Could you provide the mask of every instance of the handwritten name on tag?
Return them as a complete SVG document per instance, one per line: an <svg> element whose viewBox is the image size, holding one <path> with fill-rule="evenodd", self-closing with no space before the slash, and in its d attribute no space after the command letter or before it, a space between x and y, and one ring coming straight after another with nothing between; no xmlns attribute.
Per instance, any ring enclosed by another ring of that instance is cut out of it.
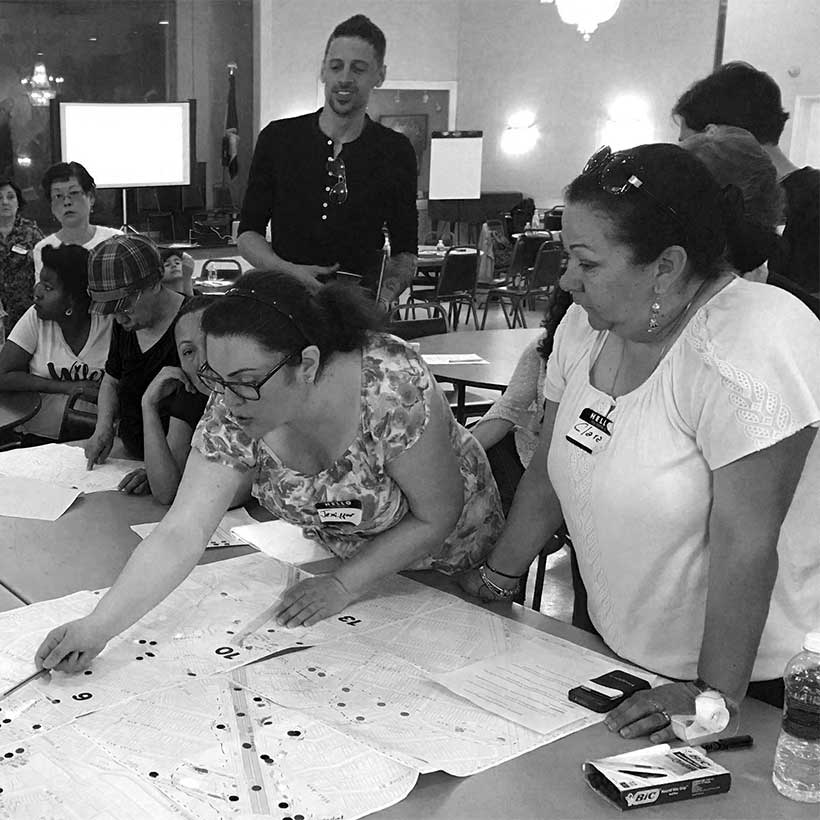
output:
<svg viewBox="0 0 820 820"><path fill-rule="evenodd" d="M340 500L339 501L319 502L316 505L318 515L321 523L325 524L330 523L346 523L354 525L360 525L362 518L362 505L360 500Z"/></svg>

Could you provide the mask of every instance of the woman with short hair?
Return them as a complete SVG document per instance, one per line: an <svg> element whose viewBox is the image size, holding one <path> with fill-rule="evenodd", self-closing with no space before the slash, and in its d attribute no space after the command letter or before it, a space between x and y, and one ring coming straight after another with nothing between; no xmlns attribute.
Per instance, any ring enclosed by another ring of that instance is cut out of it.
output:
<svg viewBox="0 0 820 820"><path fill-rule="evenodd" d="M42 399L40 411L23 426L29 444L58 439L66 402L74 393L82 396L75 406L79 410L96 411L96 399L108 352L111 333L111 316L89 315L88 275L87 271L88 251L73 244L55 248L48 246L43 249L43 267L40 278L34 289L34 305L26 311L9 334L7 342L0 352L0 391L40 391Z"/></svg>

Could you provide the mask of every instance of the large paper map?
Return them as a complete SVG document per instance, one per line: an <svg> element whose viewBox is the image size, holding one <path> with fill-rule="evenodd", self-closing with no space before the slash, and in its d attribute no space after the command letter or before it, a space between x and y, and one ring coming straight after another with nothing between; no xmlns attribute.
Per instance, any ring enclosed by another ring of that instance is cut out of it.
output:
<svg viewBox="0 0 820 820"><path fill-rule="evenodd" d="M268 817L296 820L361 817L402 800L413 787L419 774L440 769L461 777L486 769L601 719L560 697L548 731L537 731L486 710L437 683L436 677L503 653L530 648L563 664L571 652L584 658L583 675L610 670L612 661L402 577L390 577L373 595L311 628L282 629L269 617L280 594L304 573L261 554L200 566L162 604L112 642L85 673L37 679L0 702L0 818L55 817L179 818ZM103 591L92 590L0 614L0 689L5 689L34 671L32 658L37 645L53 626L91 611Z"/></svg>

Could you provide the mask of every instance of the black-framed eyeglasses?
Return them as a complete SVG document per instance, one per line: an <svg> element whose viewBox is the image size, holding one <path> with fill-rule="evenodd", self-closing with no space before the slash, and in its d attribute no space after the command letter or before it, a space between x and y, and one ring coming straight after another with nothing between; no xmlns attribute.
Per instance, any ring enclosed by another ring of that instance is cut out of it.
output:
<svg viewBox="0 0 820 820"><path fill-rule="evenodd" d="M605 145L598 149L589 159L582 170L582 176L595 175L600 188L610 194L617 196L623 195L632 190L637 190L645 194L659 206L673 216L679 224L684 224L681 216L671 207L648 189L644 181L646 174L645 170L638 159L628 151L613 152L609 146Z"/></svg>
<svg viewBox="0 0 820 820"><path fill-rule="evenodd" d="M202 364L197 372L202 383L210 390L219 395L224 395L226 390L230 390L236 396L247 401L260 401L260 389L281 369L301 351L294 350L281 360L259 380L254 382L247 382L227 381L213 371L207 361Z"/></svg>
<svg viewBox="0 0 820 820"><path fill-rule="evenodd" d="M337 181L330 189L329 194L329 198L332 203L339 205L344 203L348 197L348 191L345 164L340 155L327 161L326 168L330 176L336 177Z"/></svg>
<svg viewBox="0 0 820 820"><path fill-rule="evenodd" d="M129 306L121 308L115 311L117 313L130 316L135 311L138 304L141 298L143 291L141 290L136 293L136 298L129 297Z"/></svg>

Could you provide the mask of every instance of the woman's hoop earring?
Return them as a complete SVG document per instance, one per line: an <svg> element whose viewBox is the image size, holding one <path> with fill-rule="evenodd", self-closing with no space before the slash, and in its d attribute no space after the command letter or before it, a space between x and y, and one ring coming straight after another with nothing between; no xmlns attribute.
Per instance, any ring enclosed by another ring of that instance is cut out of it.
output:
<svg viewBox="0 0 820 820"><path fill-rule="evenodd" d="M661 306L658 298L656 298L650 306L650 312L647 331L649 333L653 333L658 329L659 325L658 319L660 314Z"/></svg>
<svg viewBox="0 0 820 820"><path fill-rule="evenodd" d="M65 310L65 314L63 314L67 317L70 317L73 313L73 308L70 307Z"/></svg>

